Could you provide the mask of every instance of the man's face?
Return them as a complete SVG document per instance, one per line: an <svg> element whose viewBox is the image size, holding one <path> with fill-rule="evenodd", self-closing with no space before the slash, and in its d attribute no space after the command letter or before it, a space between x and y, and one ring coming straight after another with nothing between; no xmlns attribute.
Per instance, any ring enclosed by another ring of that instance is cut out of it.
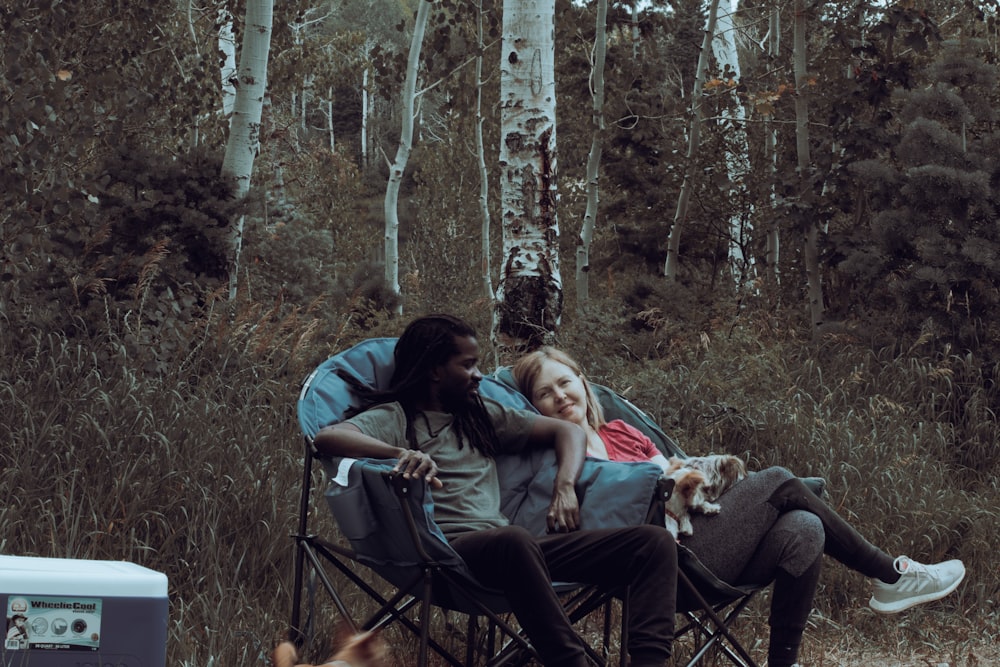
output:
<svg viewBox="0 0 1000 667"><path fill-rule="evenodd" d="M435 369L433 380L441 406L448 411L465 409L478 398L478 386L483 377L478 368L478 343L474 337L456 337L455 341L457 352L442 365Z"/></svg>

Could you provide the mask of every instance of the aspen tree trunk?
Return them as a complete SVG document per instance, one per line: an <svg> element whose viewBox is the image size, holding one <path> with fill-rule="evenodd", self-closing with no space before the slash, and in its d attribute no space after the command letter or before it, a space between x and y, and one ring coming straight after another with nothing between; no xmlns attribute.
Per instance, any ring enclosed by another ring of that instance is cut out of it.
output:
<svg viewBox="0 0 1000 667"><path fill-rule="evenodd" d="M236 195L243 198L249 190L254 161L260 151L260 130L266 83L267 68L273 19L273 0L248 0L247 5L244 36L237 75L236 94L222 169L222 173L234 179L236 183ZM232 243L233 251L229 295L231 301L236 298L244 222L241 216L232 233Z"/></svg>
<svg viewBox="0 0 1000 667"><path fill-rule="evenodd" d="M607 0L598 0L594 50L594 58L592 71L593 87L592 93L593 109L592 115L594 127L592 133L592 142L587 164L586 176L587 180L587 204L576 252L576 275L577 309L581 313L589 302L589 255L599 203L599 174L602 149L602 137L605 127L603 112L604 98L604 74L607 45L606 33L607 13Z"/></svg>
<svg viewBox="0 0 1000 667"><path fill-rule="evenodd" d="M555 0L505 0L503 4L500 97L501 123L500 154L501 184L500 190L503 234L503 265L497 292L493 334L498 350L505 352L518 351L552 339L560 323L563 295L559 266L556 200L556 105L554 71L554 20Z"/></svg>
<svg viewBox="0 0 1000 667"><path fill-rule="evenodd" d="M420 53L431 5L430 0L421 0L419 4L407 64L407 72L402 93L402 123L400 139L395 158L390 168L384 204L385 226L384 239L385 261L384 277L386 285L394 295L400 296L399 272L398 231L399 226L398 211L398 198L401 182L412 146L415 111L416 86L420 59ZM402 315L402 301L400 300L395 310L398 315Z"/></svg>
<svg viewBox="0 0 1000 667"><path fill-rule="evenodd" d="M221 74L221 80L223 115L228 119L232 114L235 101L236 89L234 82L237 69L236 62L236 54L235 35L233 29L233 18L228 8L224 5L219 7L217 16L219 25L218 49L222 55Z"/></svg>
<svg viewBox="0 0 1000 667"><path fill-rule="evenodd" d="M694 157L700 145L700 127L702 119L702 93L709 54L714 33L718 10L719 0L711 0L707 18L707 23L696 71L690 112L691 116L685 165L685 174L681 189L678 197L674 220L668 238L667 254L664 267L665 278L670 282L676 281L680 236L687 215L694 170Z"/></svg>
<svg viewBox="0 0 1000 667"><path fill-rule="evenodd" d="M335 152L335 136L333 120L333 90L332 86L329 86L326 104L327 130L329 141L329 147L331 154Z"/></svg>
<svg viewBox="0 0 1000 667"><path fill-rule="evenodd" d="M769 160L771 177L770 199L772 214L772 221L768 230L766 248L766 262L768 269L768 280L773 280L775 286L780 284L780 272L779 268L780 254L780 238L777 211L776 187L777 165L777 132L772 123L773 113L768 112L764 118L765 157ZM780 50L780 8L774 8L770 15L768 48L769 62L773 63L777 60Z"/></svg>
<svg viewBox="0 0 1000 667"><path fill-rule="evenodd" d="M795 90L796 138L797 159L801 182L800 197L809 198L811 194L806 189L811 187L808 175L811 169L808 122L808 106L805 91L807 84L806 32L804 0L794 0L793 50ZM804 241L804 257L808 286L808 304L813 336L817 335L824 320L824 302L822 284L822 277L819 264L819 227L814 216L808 216Z"/></svg>
<svg viewBox="0 0 1000 667"><path fill-rule="evenodd" d="M740 82L741 72L736 43L736 30L734 15L738 8L738 0L727 1L728 7L720 3L717 10L718 14L712 45L714 54L724 80L733 82L730 105L724 108L720 125L725 134L726 163L730 185L729 196L742 201L750 201L746 194L745 179L750 170L749 161L749 148L746 131L746 115L742 102L736 92L736 84ZM733 277L738 288L754 277L753 257L745 254L743 249L753 233L752 224L753 206L751 202L748 212L737 211L730 219L729 261Z"/></svg>
<svg viewBox="0 0 1000 667"><path fill-rule="evenodd" d="M362 91L362 108L361 131L361 163L362 167L368 167L368 131L369 109L369 67L366 67L363 72Z"/></svg>
<svg viewBox="0 0 1000 667"><path fill-rule="evenodd" d="M485 297L492 303L494 295L491 273L491 218L488 203L489 190L483 133L482 99L484 83L482 77L484 42L483 9L481 1L477 6L478 14L478 44L479 50L475 65L477 91L476 104L476 129L475 133L480 179L480 194L479 199L482 219L481 232L481 257L482 285Z"/></svg>
<svg viewBox="0 0 1000 667"><path fill-rule="evenodd" d="M639 0L633 0L631 8L631 29L632 43L633 59L637 61L639 53L639 42L640 38L639 21Z"/></svg>

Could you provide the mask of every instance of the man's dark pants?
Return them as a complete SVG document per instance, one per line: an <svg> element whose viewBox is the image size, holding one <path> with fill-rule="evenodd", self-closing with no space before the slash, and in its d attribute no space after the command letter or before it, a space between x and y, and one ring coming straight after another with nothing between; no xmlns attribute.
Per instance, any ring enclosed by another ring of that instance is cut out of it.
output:
<svg viewBox="0 0 1000 667"><path fill-rule="evenodd" d="M582 641L573 629L552 586L551 581L572 582L612 587L629 585L628 648L632 667L661 666L668 659L674 630L677 572L676 545L671 535L662 526L644 525L617 529L583 530L534 538L523 528L509 527L468 532L448 540L482 584L504 592L515 615L547 667L581 667L588 665Z"/></svg>

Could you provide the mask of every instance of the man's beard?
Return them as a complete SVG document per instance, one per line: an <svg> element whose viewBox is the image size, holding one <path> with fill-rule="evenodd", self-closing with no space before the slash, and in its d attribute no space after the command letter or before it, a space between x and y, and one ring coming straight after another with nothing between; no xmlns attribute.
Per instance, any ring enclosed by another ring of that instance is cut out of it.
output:
<svg viewBox="0 0 1000 667"><path fill-rule="evenodd" d="M482 409L482 403L478 393L473 393L473 389L478 388L471 386L463 392L456 392L450 393L441 397L442 405L447 412L456 415L463 414Z"/></svg>

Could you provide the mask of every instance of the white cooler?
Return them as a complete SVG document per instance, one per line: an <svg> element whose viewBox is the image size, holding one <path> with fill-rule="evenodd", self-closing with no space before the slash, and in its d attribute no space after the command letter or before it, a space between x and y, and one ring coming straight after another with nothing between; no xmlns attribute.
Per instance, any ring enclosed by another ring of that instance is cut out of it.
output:
<svg viewBox="0 0 1000 667"><path fill-rule="evenodd" d="M0 556L0 602L5 610L6 630L0 661L1 667L165 667L168 616L167 575L128 562Z"/></svg>

